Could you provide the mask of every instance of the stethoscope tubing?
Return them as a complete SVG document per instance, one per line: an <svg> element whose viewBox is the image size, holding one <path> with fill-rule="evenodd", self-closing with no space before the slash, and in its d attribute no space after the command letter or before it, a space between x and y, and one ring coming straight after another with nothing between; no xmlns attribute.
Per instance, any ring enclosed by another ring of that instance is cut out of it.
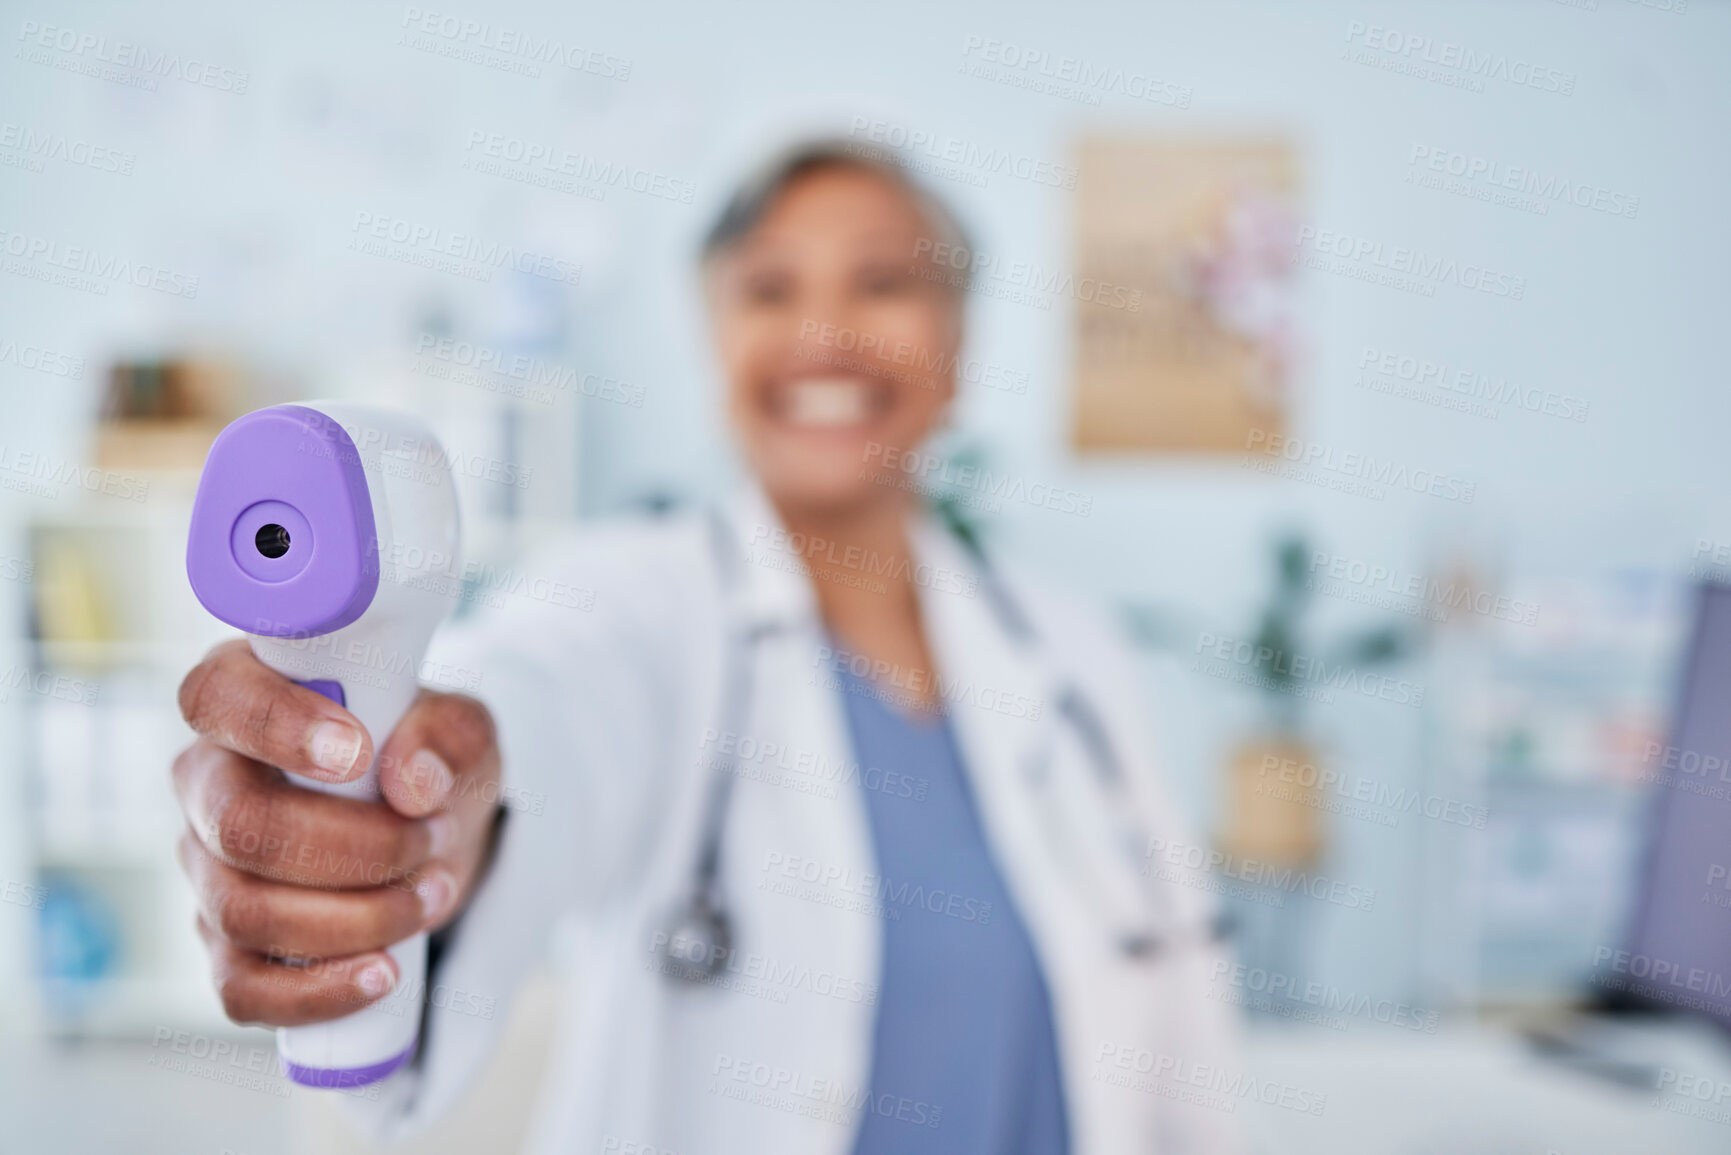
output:
<svg viewBox="0 0 1731 1155"><path fill-rule="evenodd" d="M723 967L733 933L720 875L732 790L738 774L737 755L729 751L710 764L699 828L699 845L687 897L671 918L663 949L674 964L667 973L701 982ZM1105 721L1073 678L1060 678L1052 702L1079 741L1111 813L1119 818L1111 835L1115 853L1126 859L1146 901L1154 901L1139 866L1148 838L1129 824L1130 796L1120 760ZM756 651L766 638L779 632L773 627L751 623L732 601L739 587L739 559L725 515L711 509L710 529L727 617L720 711L722 733L740 733L749 715L753 698ZM1005 633L1050 670L1052 665L1030 620L977 545L962 541L979 569L980 587ZM1118 949L1134 960L1152 957L1175 936L1169 908L1165 919L1150 919L1147 926L1120 928L1113 937ZM693 945L688 928L696 926L711 941ZM1040 771L1026 775L1038 789L1048 776ZM1065 856L1080 859L1080 847L1067 846ZM685 948L675 948L675 930L684 935ZM1218 937L1218 931L1209 928L1206 937Z"/></svg>

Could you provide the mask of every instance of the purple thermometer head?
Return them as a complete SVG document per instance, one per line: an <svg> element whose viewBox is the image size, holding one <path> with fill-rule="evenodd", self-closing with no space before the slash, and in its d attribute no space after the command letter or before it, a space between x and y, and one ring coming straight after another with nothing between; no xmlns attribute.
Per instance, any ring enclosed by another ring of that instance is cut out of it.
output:
<svg viewBox="0 0 1731 1155"><path fill-rule="evenodd" d="M258 636L306 637L330 633L357 620L372 601L379 581L376 529L365 475L355 444L337 421L310 407L282 405L256 411L233 422L215 439L202 473L194 503L187 550L187 572L196 596L209 612L226 623Z"/></svg>

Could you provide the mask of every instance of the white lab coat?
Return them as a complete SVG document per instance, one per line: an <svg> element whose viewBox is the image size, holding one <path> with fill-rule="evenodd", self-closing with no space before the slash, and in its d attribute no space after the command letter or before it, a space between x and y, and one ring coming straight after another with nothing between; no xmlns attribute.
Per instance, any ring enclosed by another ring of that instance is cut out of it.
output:
<svg viewBox="0 0 1731 1155"><path fill-rule="evenodd" d="M883 918L898 899L874 891L874 853L842 704L821 655L827 643L812 591L791 553L772 545L779 523L762 495L750 490L726 507L745 560L728 608L707 519L698 514L581 533L494 582L503 604L445 632L430 658L436 677L473 682L497 721L510 809L496 857L439 961L418 1064L389 1079L378 1101L349 1100L382 1139L416 1131L456 1101L488 1055L515 991L561 914L582 926L569 1020L563 1024L532 1132L531 1152L848 1153L864 1108L931 1125L932 1103L867 1100ZM1017 582L1011 585L1047 646L1039 658L1008 636L980 588L968 553L934 522L921 522L914 534L923 615L986 836L1031 937L1050 989L1074 1153L1238 1151L1238 1119L1206 1091L1240 1072L1232 1014L1206 993L1219 948L1205 932L1214 911L1204 876L1186 876L1187 886L1136 877L1140 862L1115 840L1129 822L1141 835L1184 841L1156 775L1136 673L1100 624L1068 604ZM690 889L706 779L718 750L726 627L744 619L779 629L755 648L751 709L739 736L774 746L747 750L728 811L720 877L735 931L733 970L719 987L696 987L659 972L653 937ZM1128 790L1107 793L1053 701L1061 677L1072 677L1093 702L1129 768ZM1150 896L1136 887L1157 887L1168 944L1151 959L1132 959L1114 944L1123 919L1146 917Z"/></svg>

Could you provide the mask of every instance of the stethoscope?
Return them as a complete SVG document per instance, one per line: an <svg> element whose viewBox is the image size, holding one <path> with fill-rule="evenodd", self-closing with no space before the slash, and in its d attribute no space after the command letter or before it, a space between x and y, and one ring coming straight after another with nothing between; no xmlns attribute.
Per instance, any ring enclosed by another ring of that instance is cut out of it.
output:
<svg viewBox="0 0 1731 1155"><path fill-rule="evenodd" d="M1109 821L1113 853L1123 858L1141 896L1140 910L1125 915L1101 911L1102 920L1118 924L1113 933L1115 948L1130 960L1149 960L1183 933L1214 940L1227 933L1221 921L1185 933L1180 930L1170 893L1146 883L1148 872L1141 867L1151 841L1130 816L1131 800L1119 755L1104 720L1073 677L1062 676L1051 699L1053 714L1071 729L1092 768ZM720 885L720 866L732 788L738 769L737 753L726 752L710 764L701 815L699 848L687 894L673 908L658 939L663 973L679 981L704 984L725 973L733 948L732 924ZM789 627L758 622L732 605L744 563L725 515L712 508L709 520L711 544L722 580L724 601L729 607L719 733L740 733L750 713L757 651L764 641ZM1046 651L1030 620L976 542L957 536L977 567L980 588L1004 632L1026 651L1042 659ZM1022 769L1031 785L1042 788L1050 777L1054 736L1049 735L1043 755L1036 753ZM1084 839L1055 830L1058 850L1078 873L1090 857ZM1096 891L1084 885L1083 894L1097 898Z"/></svg>

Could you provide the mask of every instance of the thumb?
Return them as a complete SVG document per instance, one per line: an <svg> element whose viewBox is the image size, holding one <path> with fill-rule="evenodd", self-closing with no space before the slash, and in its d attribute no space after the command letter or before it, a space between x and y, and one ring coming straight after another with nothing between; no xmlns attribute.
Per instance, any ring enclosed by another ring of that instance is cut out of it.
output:
<svg viewBox="0 0 1731 1155"><path fill-rule="evenodd" d="M477 786L476 775L484 772L490 760L496 760L494 731L490 715L480 702L462 695L423 691L386 741L380 757L379 782L381 794L392 808L409 817L420 817L452 807L463 785Z"/></svg>

